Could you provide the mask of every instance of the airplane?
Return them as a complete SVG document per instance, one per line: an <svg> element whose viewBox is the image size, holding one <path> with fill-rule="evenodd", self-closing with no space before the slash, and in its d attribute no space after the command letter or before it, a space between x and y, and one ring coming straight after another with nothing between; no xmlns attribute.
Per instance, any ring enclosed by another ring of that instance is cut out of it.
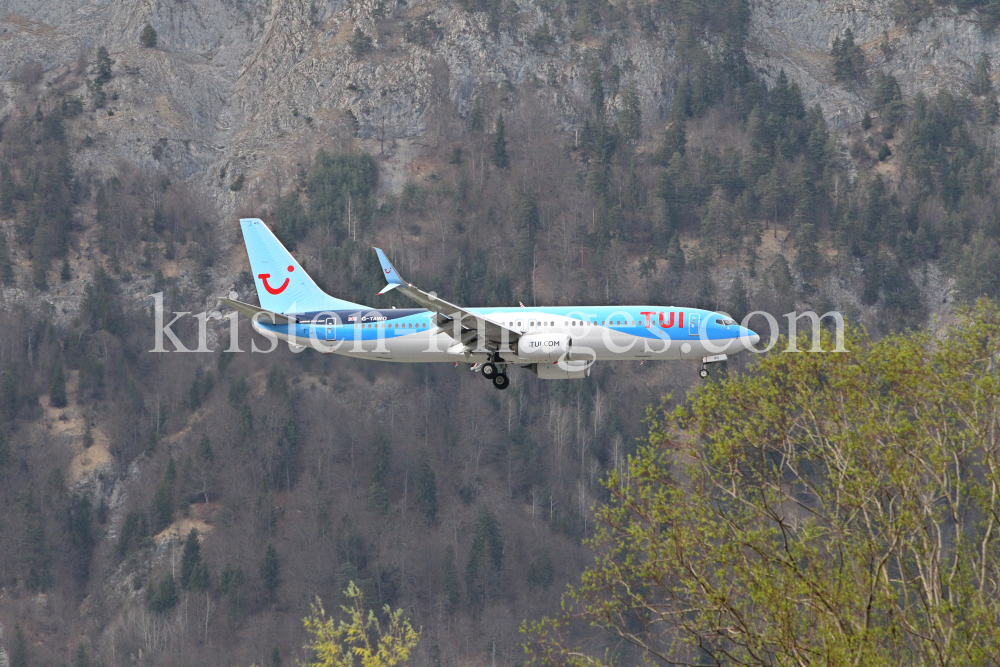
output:
<svg viewBox="0 0 1000 667"><path fill-rule="evenodd" d="M276 343L280 338L298 350L308 346L320 351L358 358L405 363L430 362L468 362L500 391L509 387L508 366L520 365L546 381L588 378L593 362L623 360L702 360L699 376L709 377L708 364L722 362L730 355L753 348L760 336L721 313L687 307L637 306L498 307L466 308L405 282L381 248L374 248L387 282L380 295L396 289L420 306L413 308L376 308L335 298L322 291L260 218L240 219L240 223L260 306L238 301L236 292L218 300L250 318L254 330Z"/></svg>

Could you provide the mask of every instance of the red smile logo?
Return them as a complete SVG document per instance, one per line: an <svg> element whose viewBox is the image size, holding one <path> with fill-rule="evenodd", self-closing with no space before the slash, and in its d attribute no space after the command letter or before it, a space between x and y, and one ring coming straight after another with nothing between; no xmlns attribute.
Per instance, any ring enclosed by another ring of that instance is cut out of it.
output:
<svg viewBox="0 0 1000 667"><path fill-rule="evenodd" d="M280 287L276 288L271 287L268 282L268 278L270 278L270 274L266 273L262 273L257 276L262 282L266 290L269 294L276 295L282 293L287 287L291 279L287 277L286 278ZM288 266L288 271L291 272L295 269L292 265Z"/></svg>
<svg viewBox="0 0 1000 667"><path fill-rule="evenodd" d="M385 273L387 273L387 274L391 273L391 269L385 269Z"/></svg>

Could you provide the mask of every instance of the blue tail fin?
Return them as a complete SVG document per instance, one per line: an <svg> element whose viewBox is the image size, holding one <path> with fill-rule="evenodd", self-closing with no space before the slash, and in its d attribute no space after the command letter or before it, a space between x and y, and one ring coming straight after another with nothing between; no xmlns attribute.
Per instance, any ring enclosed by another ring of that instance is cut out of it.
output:
<svg viewBox="0 0 1000 667"><path fill-rule="evenodd" d="M322 291L266 225L259 219L240 219L241 227L261 307L277 313L298 313L358 309L366 309L366 306L334 298Z"/></svg>

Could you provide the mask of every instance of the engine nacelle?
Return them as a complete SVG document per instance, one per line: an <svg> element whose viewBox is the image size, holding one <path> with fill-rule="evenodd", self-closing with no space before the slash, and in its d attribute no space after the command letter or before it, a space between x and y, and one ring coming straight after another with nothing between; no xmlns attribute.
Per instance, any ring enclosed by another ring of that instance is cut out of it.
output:
<svg viewBox="0 0 1000 667"><path fill-rule="evenodd" d="M534 361L557 361L571 358L571 340L568 334L554 334L536 333L521 336L517 343L517 352L519 359Z"/></svg>
<svg viewBox="0 0 1000 667"><path fill-rule="evenodd" d="M589 376L592 362L587 360L577 360L575 361L564 361L556 363L535 363L528 367L532 372L536 373L539 379L550 380L583 379Z"/></svg>

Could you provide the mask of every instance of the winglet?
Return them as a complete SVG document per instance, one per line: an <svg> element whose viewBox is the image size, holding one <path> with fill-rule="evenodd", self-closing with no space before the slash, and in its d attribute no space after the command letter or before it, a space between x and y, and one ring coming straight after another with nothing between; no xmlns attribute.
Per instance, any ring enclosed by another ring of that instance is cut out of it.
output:
<svg viewBox="0 0 1000 667"><path fill-rule="evenodd" d="M376 247L375 250L386 278L388 284L377 294L383 294L399 286L403 281L382 250Z"/></svg>

